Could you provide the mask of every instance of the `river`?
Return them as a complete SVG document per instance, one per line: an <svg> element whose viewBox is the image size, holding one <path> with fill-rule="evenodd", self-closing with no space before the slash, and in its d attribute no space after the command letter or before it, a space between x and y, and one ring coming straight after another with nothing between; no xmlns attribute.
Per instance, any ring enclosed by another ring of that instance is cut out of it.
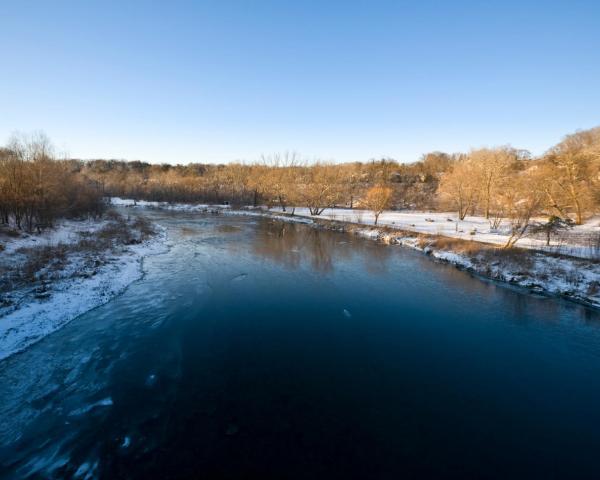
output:
<svg viewBox="0 0 600 480"><path fill-rule="evenodd" d="M0 363L0 478L390 478L591 478L600 476L600 313L585 307L480 280L400 246L387 246L353 236L265 219L149 211L151 218L169 229L170 252L144 259L145 275L114 300L78 318L25 351Z"/></svg>

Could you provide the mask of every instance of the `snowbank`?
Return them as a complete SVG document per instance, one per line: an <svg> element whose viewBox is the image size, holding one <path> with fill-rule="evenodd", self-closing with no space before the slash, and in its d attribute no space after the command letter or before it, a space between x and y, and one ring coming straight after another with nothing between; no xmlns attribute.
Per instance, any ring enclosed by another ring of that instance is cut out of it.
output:
<svg viewBox="0 0 600 480"><path fill-rule="evenodd" d="M52 283L50 294L47 298L37 298L27 295L25 301L0 317L0 361L22 350L65 325L77 316L105 303L126 289L127 286L142 276L142 259L146 256L166 252L166 229L155 225L158 233L142 243L120 247L118 251L111 252L108 262L97 267L93 272L82 276L77 274L86 261L85 254L69 256L69 264L63 278ZM6 244L6 250L1 254L13 253L23 247L74 243L80 238L78 232L84 230L92 233L102 227L105 222L64 222L61 226L40 236L32 236L10 240Z"/></svg>
<svg viewBox="0 0 600 480"><path fill-rule="evenodd" d="M154 208L174 211L189 212L204 212L218 210L225 210L230 208L229 205L219 205L197 204L175 203L126 199L118 197L110 197L108 200L110 204L114 206L129 207Z"/></svg>
<svg viewBox="0 0 600 480"><path fill-rule="evenodd" d="M378 226L386 226L401 230L475 241L500 245L504 245L509 237L509 226L506 221L502 222L497 229L492 229L489 221L483 217L475 216L468 216L463 220L459 220L456 213L424 212L384 211L379 217ZM590 248L590 245L569 243L553 239L549 248L543 239L523 238L518 241L518 247L545 251L584 258L589 258L593 255L599 255L600 251ZM311 216L309 210L303 207L296 207L295 215L307 218L320 218L374 226L374 216L372 212L367 210L347 209L342 208L326 209L318 216ZM571 231L575 234L583 234L595 232L600 233L600 217L594 217L583 225L577 226ZM277 207L272 211L281 212Z"/></svg>
<svg viewBox="0 0 600 480"><path fill-rule="evenodd" d="M579 258L554 256L538 251L528 252L498 249L484 249L467 253L454 251L450 248L440 248L436 246L436 237L419 237L396 233L380 227L363 228L356 227L348 230L352 233L388 244L397 244L423 252L438 261L450 264L479 276L507 283L525 288L536 293L558 296L594 307L600 308L600 264Z"/></svg>
<svg viewBox="0 0 600 480"><path fill-rule="evenodd" d="M44 246L55 246L59 244L69 245L79 241L81 232L95 233L106 225L106 221L85 220L85 221L64 220L56 228L44 230L41 234L33 234L29 235L24 233L18 238L4 238L0 239L5 248L2 253L10 255L22 248L28 248Z"/></svg>

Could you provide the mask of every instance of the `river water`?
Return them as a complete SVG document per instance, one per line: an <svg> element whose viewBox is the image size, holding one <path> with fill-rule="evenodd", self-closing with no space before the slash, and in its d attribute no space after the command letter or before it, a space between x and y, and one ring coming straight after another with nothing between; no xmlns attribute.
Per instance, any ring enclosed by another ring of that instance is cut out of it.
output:
<svg viewBox="0 0 600 480"><path fill-rule="evenodd" d="M22 353L0 362L0 478L390 478L599 478L600 469L600 313L556 299L535 296L477 279L400 246L386 246L352 236L258 218L207 216L155 211L148 214L169 229L170 252L144 259L145 276L109 303L85 314Z"/></svg>

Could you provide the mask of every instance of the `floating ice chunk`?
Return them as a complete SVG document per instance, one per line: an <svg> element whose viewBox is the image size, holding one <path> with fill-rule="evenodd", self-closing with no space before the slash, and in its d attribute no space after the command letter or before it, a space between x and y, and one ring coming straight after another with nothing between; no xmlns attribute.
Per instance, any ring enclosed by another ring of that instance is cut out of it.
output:
<svg viewBox="0 0 600 480"><path fill-rule="evenodd" d="M85 480L90 480L96 477L96 470L98 466L98 462L97 461L92 464L85 462L78 468L73 477L77 479L83 478Z"/></svg>
<svg viewBox="0 0 600 480"><path fill-rule="evenodd" d="M85 462L79 466L74 475L74 478L84 478L84 476L89 472L91 465L87 462Z"/></svg>
<svg viewBox="0 0 600 480"><path fill-rule="evenodd" d="M156 374L150 374L146 379L145 383L146 387L152 388L156 383L157 382L157 378Z"/></svg>
<svg viewBox="0 0 600 480"><path fill-rule="evenodd" d="M93 403L85 406L72 411L67 415L72 416L77 416L81 415L90 411L96 407L104 407L113 405L113 401L111 397L108 397Z"/></svg>

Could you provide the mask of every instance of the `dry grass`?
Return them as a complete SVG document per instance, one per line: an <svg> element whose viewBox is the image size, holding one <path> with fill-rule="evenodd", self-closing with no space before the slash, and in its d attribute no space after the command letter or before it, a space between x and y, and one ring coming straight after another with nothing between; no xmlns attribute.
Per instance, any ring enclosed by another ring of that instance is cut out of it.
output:
<svg viewBox="0 0 600 480"><path fill-rule="evenodd" d="M23 278L30 281L34 281L38 275L37 274L43 270L51 270L55 271L64 269L67 261L68 246L61 244L54 246L46 246L27 249L27 259L23 265L21 270Z"/></svg>
<svg viewBox="0 0 600 480"><path fill-rule="evenodd" d="M588 296L595 296L599 294L600 294L600 281L594 281L589 284L586 294L587 293Z"/></svg>
<svg viewBox="0 0 600 480"><path fill-rule="evenodd" d="M124 219L124 217L119 213L115 210L112 210L112 209L105 212L104 217L106 220L113 221L120 221Z"/></svg>
<svg viewBox="0 0 600 480"><path fill-rule="evenodd" d="M471 240L466 240L449 237L437 236L430 241L430 246L437 249L455 252L455 253L467 255L471 256L476 255L484 251L497 248L491 245Z"/></svg>
<svg viewBox="0 0 600 480"><path fill-rule="evenodd" d="M12 238L17 238L21 236L21 233L17 229L6 226L3 226L0 230L0 234L7 237Z"/></svg>
<svg viewBox="0 0 600 480"><path fill-rule="evenodd" d="M109 221L99 230L93 233L85 232L80 233L79 241L69 244L48 245L18 249L16 253L24 259L11 262L0 262L0 291L6 292L24 285L59 277L61 272L69 263L69 259L75 255L83 256L84 261L81 268L91 270L104 263L104 255L114 247L141 243L155 233L153 225L144 217L136 217L132 221L128 221L116 212L108 212L107 216Z"/></svg>
<svg viewBox="0 0 600 480"><path fill-rule="evenodd" d="M142 216L137 216L132 225L132 228L140 233L142 241L149 237L155 234L156 231L153 225L147 218Z"/></svg>
<svg viewBox="0 0 600 480"><path fill-rule="evenodd" d="M482 251L478 258L480 261L508 268L512 271L525 273L532 270L535 264L535 260L534 258L536 253L530 250L517 248L504 249L502 248L492 247Z"/></svg>
<svg viewBox="0 0 600 480"><path fill-rule="evenodd" d="M505 249L492 244L485 243L472 240L467 240L449 237L423 234L417 235L417 243L420 248L431 248L435 250L448 251L467 257L477 264L485 264L508 267L513 270L524 271L533 267L534 263L534 257L536 253L530 250L518 248Z"/></svg>

